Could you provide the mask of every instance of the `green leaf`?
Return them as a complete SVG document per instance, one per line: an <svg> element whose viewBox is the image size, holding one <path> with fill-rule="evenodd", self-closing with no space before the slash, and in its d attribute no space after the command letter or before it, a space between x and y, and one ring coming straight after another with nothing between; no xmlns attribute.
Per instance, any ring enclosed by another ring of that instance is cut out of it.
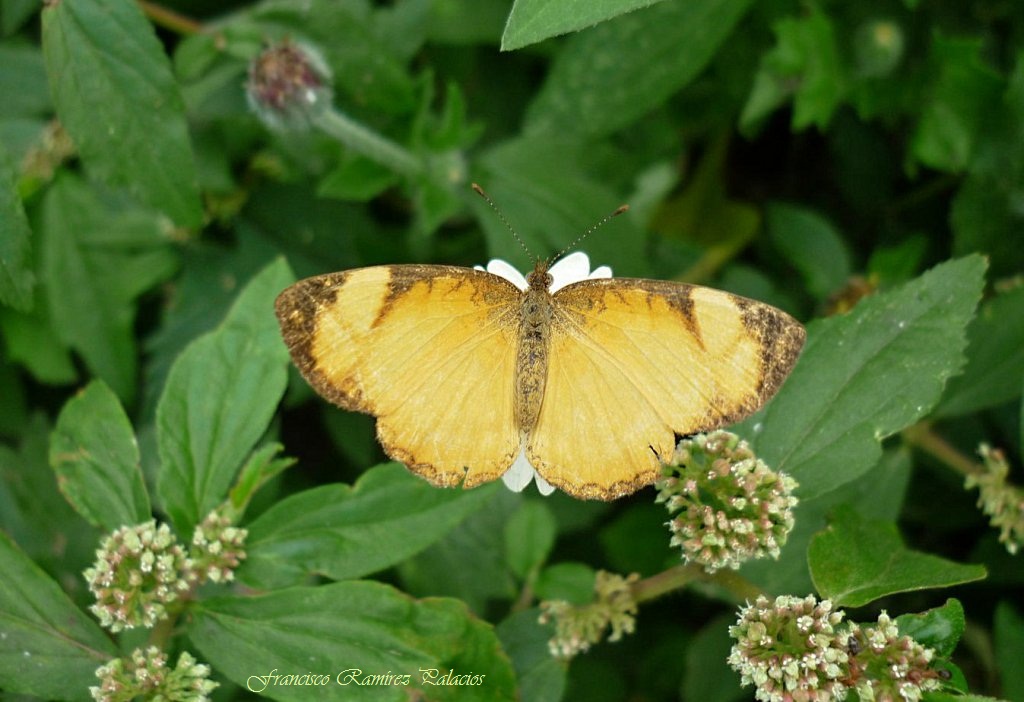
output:
<svg viewBox="0 0 1024 702"><path fill-rule="evenodd" d="M551 66L546 81L527 111L526 132L576 135L581 138L603 136L624 127L663 104L668 97L692 81L710 61L751 4L751 0L689 0L685 2L663 2L623 16L572 37Z"/></svg>
<svg viewBox="0 0 1024 702"><path fill-rule="evenodd" d="M16 175L5 150L0 143L0 302L22 311L27 311L32 307L33 299L32 295L35 278L33 273L30 246L31 231L17 189Z"/></svg>
<svg viewBox="0 0 1024 702"><path fill-rule="evenodd" d="M5 342L7 355L11 361L21 364L39 382L51 385L59 385L74 382L78 376L69 350L59 340L51 322L43 288L38 288L37 303L31 313L22 313L8 308L0 307L0 332Z"/></svg>
<svg viewBox="0 0 1024 702"><path fill-rule="evenodd" d="M436 230L446 221L461 211L464 206L464 194L455 191L450 183L432 173L418 179L411 185L412 193L412 200L416 215L412 226L413 236L410 241L410 247L415 256L426 256L427 243ZM462 168L454 168L451 172L460 172Z"/></svg>
<svg viewBox="0 0 1024 702"><path fill-rule="evenodd" d="M954 232L953 250L956 255L981 251L989 256L993 278L1017 275L1024 266L1024 249L1019 244L1019 233L1024 225L1024 213L1018 205L1024 195L1024 53L1019 52L1001 100L983 105L977 145L970 163L968 175L953 199L949 220Z"/></svg>
<svg viewBox="0 0 1024 702"><path fill-rule="evenodd" d="M966 624L963 606L957 599L949 598L945 604L922 613L900 615L896 619L900 634L910 636L923 645L936 651L940 657L950 657L964 633Z"/></svg>
<svg viewBox="0 0 1024 702"><path fill-rule="evenodd" d="M43 268L51 323L60 340L80 353L92 372L104 380L125 404L131 401L135 391L137 360L133 328L136 298L155 284L169 276L176 266L176 259L154 215L104 200L79 178L65 174L50 187L43 202L41 220Z"/></svg>
<svg viewBox="0 0 1024 702"><path fill-rule="evenodd" d="M440 2L430 2L427 20L428 38L437 43L463 46L475 44L494 44L499 41L509 13L508 3L482 3L477 0L444 0Z"/></svg>
<svg viewBox="0 0 1024 702"><path fill-rule="evenodd" d="M534 256L544 256L559 252L622 203L620 197L605 185L584 172L579 163L587 158L587 148L580 143L570 144L552 138L538 137L510 140L490 149L480 160L484 173L475 176L502 210L509 213L514 228ZM609 264L617 275L643 275L649 272L644 255L645 232L627 215L613 218L579 248L589 253L592 268ZM489 255L506 260L523 270L531 270L534 262L510 234L507 228L480 197L472 196L470 205L484 231Z"/></svg>
<svg viewBox="0 0 1024 702"><path fill-rule="evenodd" d="M535 584L535 589L538 599L545 600L565 600L574 604L588 604L594 600L594 589L596 574L593 568L583 563L567 562L553 565L542 570Z"/></svg>
<svg viewBox="0 0 1024 702"><path fill-rule="evenodd" d="M539 567L547 558L554 544L556 535L556 523L551 511L541 502L528 500L521 503L520 507L505 524L504 536L506 561L517 576L525 579L533 569Z"/></svg>
<svg viewBox="0 0 1024 702"><path fill-rule="evenodd" d="M703 702L734 702L749 699L749 694L740 687L738 675L728 667L726 661L734 641L728 634L728 627L736 622L735 615L719 615L703 626L686 648L684 666L684 675L679 700L699 700Z"/></svg>
<svg viewBox="0 0 1024 702"><path fill-rule="evenodd" d="M835 32L831 19L816 6L812 6L810 13L798 18L786 18L775 23L776 46L763 57L750 94L740 119L740 129L749 135L766 117L793 95L794 101L792 127L795 131L804 129L813 124L825 130L844 93L844 75L841 67Z"/></svg>
<svg viewBox="0 0 1024 702"><path fill-rule="evenodd" d="M361 577L382 570L406 559L438 540L470 514L480 509L494 493L494 486L468 491L436 488L398 464L390 463L370 469L352 486L338 484L319 487L292 495L277 503L250 524L246 546L248 557L237 576L254 587L269 589L303 582L310 575L320 575L337 580Z"/></svg>
<svg viewBox="0 0 1024 702"><path fill-rule="evenodd" d="M1010 602L1004 600L998 603L994 617L995 654L1000 676L1001 687L1005 698L1011 700L1024 699L1024 668L1020 664L1024 657L1024 618Z"/></svg>
<svg viewBox="0 0 1024 702"><path fill-rule="evenodd" d="M139 451L131 424L116 396L102 380L96 380L64 405L50 440L50 463L56 474L61 491L76 510L91 523L105 531L112 531L122 525L138 524L151 518L151 509L140 466Z"/></svg>
<svg viewBox="0 0 1024 702"><path fill-rule="evenodd" d="M7 36L13 34L39 10L39 5L33 0L8 0L0 4L0 36Z"/></svg>
<svg viewBox="0 0 1024 702"><path fill-rule="evenodd" d="M309 700L312 692L306 687L284 683L267 675L326 675L330 683L316 689L316 699L384 702L409 700L410 690L419 690L428 701L496 701L516 699L514 673L491 626L474 618L462 603L449 599L415 600L387 585L370 581L348 581L316 587L292 588L257 597L225 597L202 601L194 610L188 636L206 660L235 683L278 700ZM457 686L433 685L423 680L446 675L450 669L457 676L476 676ZM408 683L359 685L355 681L388 674L407 677Z"/></svg>
<svg viewBox="0 0 1024 702"><path fill-rule="evenodd" d="M939 398L947 379L959 371L964 362L965 331L982 291L985 260L976 255L943 263L899 288L864 299L847 315L815 321L808 326L808 340L795 369L771 404L734 430L750 438L758 456L774 469L787 472L800 482L799 496L806 500L840 486L870 469L881 457L880 441L906 427L927 414Z"/></svg>
<svg viewBox="0 0 1024 702"><path fill-rule="evenodd" d="M505 560L504 526L522 500L522 496L495 485L496 489L482 507L470 515L442 538L424 551L398 565L398 572L406 590L419 596L438 595L460 598L475 612L485 612L489 601L496 599L508 600L516 595L515 580Z"/></svg>
<svg viewBox="0 0 1024 702"><path fill-rule="evenodd" d="M581 4L566 3L559 0L515 0L501 39L501 51L511 51L556 36L586 28L625 13L654 4L661 0L595 0Z"/></svg>
<svg viewBox="0 0 1024 702"><path fill-rule="evenodd" d="M397 183L399 179L395 173L374 161L354 154L344 159L332 170L325 175L318 184L317 191L318 196L363 202L369 201Z"/></svg>
<svg viewBox="0 0 1024 702"><path fill-rule="evenodd" d="M240 515L244 512L250 501L262 486L287 468L295 464L297 459L286 457L276 457L285 448L279 443L268 443L254 450L241 470L238 478L229 495L232 508Z"/></svg>
<svg viewBox="0 0 1024 702"><path fill-rule="evenodd" d="M85 584L80 572L95 559L95 552L101 534L75 512L58 489L56 477L48 463L49 437L52 431L40 414L30 419L23 431L16 452L0 444L0 528L15 539L28 556L60 582L73 596L84 597Z"/></svg>
<svg viewBox="0 0 1024 702"><path fill-rule="evenodd" d="M1017 275L1024 260L1024 249L1018 245L1018 235L1024 228L1024 213L1016 205L1024 195L1024 168L1020 168L1022 174L1015 179L1004 174L970 174L961 186L953 199L949 222L954 231L953 252L958 255L980 252L986 254L991 262L993 275ZM1024 137L1020 143L1024 147Z"/></svg>
<svg viewBox="0 0 1024 702"><path fill-rule="evenodd" d="M623 573L636 572L643 576L654 575L665 569L667 564L677 564L681 553L669 545L670 533L666 524L668 515L663 505L651 502L636 503L620 508L615 516L607 520L597 533L597 539L602 548L607 569Z"/></svg>
<svg viewBox="0 0 1024 702"><path fill-rule="evenodd" d="M956 585L982 579L987 574L984 566L959 564L942 558L908 549L904 545L893 523L867 522L850 508L839 509L831 524L812 538L808 553L808 561L815 586L822 597L831 599L838 605L848 607L861 606L889 594Z"/></svg>
<svg viewBox="0 0 1024 702"><path fill-rule="evenodd" d="M944 417L960 416L1003 404L1020 395L1024 370L1024 284L999 294L982 304L977 316L968 329L969 344L967 351L967 362L963 374L952 379L946 388L942 401L936 410L936 415Z"/></svg>
<svg viewBox="0 0 1024 702"><path fill-rule="evenodd" d="M731 199L726 190L728 160L730 139L724 136L716 139L710 144L688 179L685 187L679 194L664 201L659 208L657 217L651 227L666 237L674 237L698 244L703 252L698 262L688 267L679 275L680 279L701 280L708 278L725 261L732 259L756 237L761 228L761 211L749 203Z"/></svg>
<svg viewBox="0 0 1024 702"><path fill-rule="evenodd" d="M27 557L4 532L0 532L0 570L4 575L0 580L0 677L0 688L8 692L32 694L49 699L72 700L90 700L88 686L96 684L95 669L116 655L116 649L110 640L88 616L76 607L55 582Z"/></svg>
<svg viewBox="0 0 1024 702"><path fill-rule="evenodd" d="M0 404L0 436L20 434L28 423L28 410L26 384L18 370L0 351L0 395L6 400Z"/></svg>
<svg viewBox="0 0 1024 702"><path fill-rule="evenodd" d="M778 560L763 559L746 563L741 570L742 575L768 592L810 592L813 588L806 555L812 537L827 526L829 516L839 506L844 504L855 509L862 517L876 521L889 522L899 519L911 477L912 463L910 450L902 445L885 451L881 459L873 468L839 490L835 490L812 499L800 501L794 513L795 525Z"/></svg>
<svg viewBox="0 0 1024 702"><path fill-rule="evenodd" d="M928 241L922 234L916 234L891 245L879 246L873 250L867 264L867 273L877 276L883 285L906 281L919 271L926 252Z"/></svg>
<svg viewBox="0 0 1024 702"><path fill-rule="evenodd" d="M552 635L552 627L539 624L540 609L536 607L512 614L495 628L504 649L511 658L519 685L520 699L532 702L561 702L566 686L566 666L549 652L548 642Z"/></svg>
<svg viewBox="0 0 1024 702"><path fill-rule="evenodd" d="M186 348L172 366L157 408L157 441L161 464L157 487L162 505L181 534L189 534L193 526L225 498L234 476L270 422L286 386L288 354L280 336L273 310L273 300L294 278L284 259L279 259L259 272L242 290L224 321L213 331L197 339Z"/></svg>
<svg viewBox="0 0 1024 702"><path fill-rule="evenodd" d="M920 120L911 138L911 154L924 165L941 170L959 172L966 168L975 150L991 106L998 103L1003 84L1001 78L981 59L983 41L979 38L951 39L935 36L933 40L930 75L935 76L929 100L922 110Z"/></svg>
<svg viewBox="0 0 1024 702"><path fill-rule="evenodd" d="M38 47L18 44L8 45L0 45L0 95L4 95L4 100L0 102L0 120L21 117L40 117L49 116L52 111L52 105L46 82L46 74L42 54Z"/></svg>
<svg viewBox="0 0 1024 702"><path fill-rule="evenodd" d="M138 5L117 0L78 0L48 4L43 11L43 46L50 86L60 121L71 136L88 170L105 183L126 188L139 200L167 214L178 226L198 227L202 221L195 163L189 142L184 107L165 52Z"/></svg>
<svg viewBox="0 0 1024 702"><path fill-rule="evenodd" d="M252 227L239 223L237 245L229 249L197 243L187 248L182 255L182 275L175 280L173 305L169 305L163 314L161 326L146 340L148 360L146 364L142 416L148 418L153 416L170 368L187 346L199 336L214 329L223 319L237 296L240 287L281 254L268 240L253 233Z"/></svg>
<svg viewBox="0 0 1024 702"><path fill-rule="evenodd" d="M850 254L841 236L827 219L808 209L783 203L772 203L767 207L766 228L772 242L804 278L808 290L817 300L823 300L843 287L851 274Z"/></svg>

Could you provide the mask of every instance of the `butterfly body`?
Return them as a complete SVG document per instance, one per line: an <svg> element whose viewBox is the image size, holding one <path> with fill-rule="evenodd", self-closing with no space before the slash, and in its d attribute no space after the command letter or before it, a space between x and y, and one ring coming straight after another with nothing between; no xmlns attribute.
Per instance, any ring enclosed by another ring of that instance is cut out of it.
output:
<svg viewBox="0 0 1024 702"><path fill-rule="evenodd" d="M376 416L378 437L387 454L436 485L471 487L500 477L521 453L550 484L580 498L613 499L653 482L660 473L657 455L670 455L677 436L720 427L751 414L775 392L795 362L804 340L804 329L788 315L768 305L712 289L664 281L613 278L581 280L551 292L552 277L545 263L538 263L523 291L505 279L483 271L447 266L411 265L379 266L314 277L298 282L279 295L276 306L283 336L301 373L322 396L342 407Z"/></svg>
<svg viewBox="0 0 1024 702"><path fill-rule="evenodd" d="M545 389L552 317L554 306L550 288L553 280L545 263L539 262L527 279L528 288L522 295L522 300L516 359L515 422L524 441L535 427L540 411Z"/></svg>

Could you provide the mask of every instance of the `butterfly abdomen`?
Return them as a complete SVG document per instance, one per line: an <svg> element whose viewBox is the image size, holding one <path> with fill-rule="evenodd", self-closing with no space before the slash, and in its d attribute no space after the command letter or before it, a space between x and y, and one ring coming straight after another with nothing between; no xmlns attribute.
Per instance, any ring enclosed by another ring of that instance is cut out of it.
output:
<svg viewBox="0 0 1024 702"><path fill-rule="evenodd" d="M551 276L543 269L539 269L528 277L529 287L523 294L516 360L516 380L514 404L516 425L522 434L529 434L536 425L539 416L547 378L553 300L548 288Z"/></svg>

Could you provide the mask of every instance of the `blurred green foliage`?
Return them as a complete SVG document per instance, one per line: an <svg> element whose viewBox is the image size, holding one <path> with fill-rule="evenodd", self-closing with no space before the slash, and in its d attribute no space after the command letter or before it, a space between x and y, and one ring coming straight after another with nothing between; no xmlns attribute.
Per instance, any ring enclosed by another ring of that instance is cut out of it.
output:
<svg viewBox="0 0 1024 702"><path fill-rule="evenodd" d="M633 207L589 237L581 248L617 274L712 285L769 302L810 324L805 355L776 401L738 428L774 468L792 471L803 486L796 528L779 562L750 564L736 577L771 594L833 596L865 621L886 607L911 634L955 660L954 687L1013 701L1024 691L1024 564L1004 549L962 485L981 441L1004 450L1014 483L1023 486L1024 290L1024 4L1002 0L600 0L266 0L262 2L5 0L0 1L0 530L0 689L48 699L87 699L93 668L143 642L143 635L106 636L83 610L91 602L81 577L104 530L151 512L186 539L208 510L228 498L253 538L238 586L204 589L173 643L214 664L218 700L244 699L246 678L272 669L453 667L488 675L482 688L424 691L429 700L735 700L750 697L726 666L726 629L745 590L713 577L641 606L636 633L564 663L551 659L536 600L588 601L597 569L634 570L650 580L679 565L650 489L609 505L488 487L469 493L439 491L382 460L369 418L341 413L317 398L287 363L271 301L293 278L377 263L431 262L469 266L502 257L522 269L561 250L623 201ZM317 54L330 74L308 113L266 123L246 92L251 64L264 47L285 41ZM323 699L406 699L399 690L334 686ZM485 187L531 251L527 255L469 183ZM321 699L298 688L265 692L277 699Z"/></svg>

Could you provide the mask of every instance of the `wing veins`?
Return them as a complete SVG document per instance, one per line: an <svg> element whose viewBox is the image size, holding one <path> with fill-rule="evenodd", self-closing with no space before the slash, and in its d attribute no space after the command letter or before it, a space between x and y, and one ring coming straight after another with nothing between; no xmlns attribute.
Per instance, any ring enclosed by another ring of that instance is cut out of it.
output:
<svg viewBox="0 0 1024 702"><path fill-rule="evenodd" d="M474 351L485 341L500 333L500 326L496 320L481 327L480 340L473 343L464 343L456 347L459 353L450 353L446 356L440 356L437 362L432 364L429 369L424 368L422 373L418 373L420 380L414 386L410 386L409 394L412 395L424 389L431 380L436 378L440 369L459 359L463 359ZM431 342L442 335L446 329L464 315L460 315L451 318L432 336L416 349L418 353ZM408 358L415 354L407 353L403 355ZM443 378L450 377L450 373L442 374ZM490 327L490 333L483 333Z"/></svg>
<svg viewBox="0 0 1024 702"><path fill-rule="evenodd" d="M645 403L651 407L665 426L673 430L672 424L659 412L644 385L638 383L635 378L624 369L624 365L613 355L602 346L593 342L585 332L580 331L581 326L572 319L570 315L564 315L564 319L574 327L576 340L590 350L608 361L643 398ZM653 367L657 368L660 364L653 362L649 352L628 334L622 334L642 357ZM702 389L694 383L688 375L682 373L681 378L695 391L697 395L723 414ZM660 346L681 365L685 366L685 360L676 354L674 347L663 342L655 336ZM605 320L598 321L621 331L627 329L624 326Z"/></svg>
<svg viewBox="0 0 1024 702"><path fill-rule="evenodd" d="M643 401L647 405L657 414L662 423L671 430L671 426L661 415L643 387L637 383L633 377L623 370L623 366L618 359L601 346L593 342L588 335L580 331L580 326L568 315L564 315L564 319L574 328L575 332L573 338L585 348L593 352L599 357L609 362L608 365L614 368L633 388L637 390ZM592 360L588 359L593 367L599 365Z"/></svg>

